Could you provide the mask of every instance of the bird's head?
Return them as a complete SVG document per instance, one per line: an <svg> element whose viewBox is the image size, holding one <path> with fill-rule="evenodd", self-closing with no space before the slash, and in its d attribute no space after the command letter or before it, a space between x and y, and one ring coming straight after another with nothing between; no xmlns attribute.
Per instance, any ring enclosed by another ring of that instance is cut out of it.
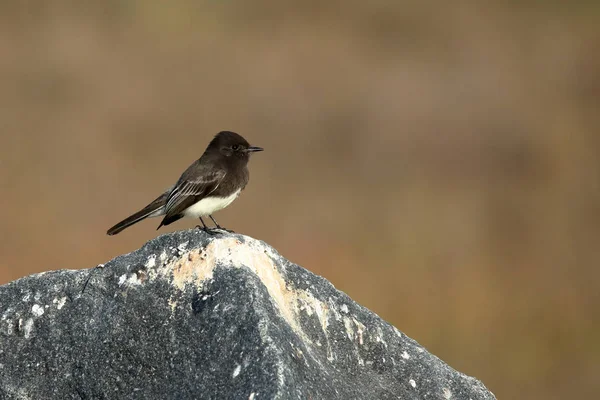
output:
<svg viewBox="0 0 600 400"><path fill-rule="evenodd" d="M251 153L261 151L263 151L263 148L250 145L242 136L234 132L228 131L220 131L210 143L209 147L218 150L223 155L227 157L233 157L248 160Z"/></svg>

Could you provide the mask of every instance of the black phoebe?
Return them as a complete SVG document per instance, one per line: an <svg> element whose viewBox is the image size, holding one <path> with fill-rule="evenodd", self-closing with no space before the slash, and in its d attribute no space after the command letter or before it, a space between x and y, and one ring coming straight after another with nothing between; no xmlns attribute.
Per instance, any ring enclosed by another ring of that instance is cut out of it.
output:
<svg viewBox="0 0 600 400"><path fill-rule="evenodd" d="M157 229L164 225L168 225L185 216L199 218L205 231L210 232L202 219L203 216L209 216L215 224L218 229L223 229L215 220L211 214L226 207L235 200L248 183L249 177L249 171L247 165L251 153L264 150L262 148L251 146L243 137L236 133L228 131L222 131L215 136L201 157L189 166L179 179L176 184L141 210L120 222L107 231L107 235L114 235L126 228L148 217L165 216Z"/></svg>

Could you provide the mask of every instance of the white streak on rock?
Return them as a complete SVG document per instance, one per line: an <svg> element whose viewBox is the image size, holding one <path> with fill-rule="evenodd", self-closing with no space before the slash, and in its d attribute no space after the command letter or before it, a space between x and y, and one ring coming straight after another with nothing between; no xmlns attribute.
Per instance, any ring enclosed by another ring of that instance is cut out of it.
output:
<svg viewBox="0 0 600 400"><path fill-rule="evenodd" d="M333 314L335 318L337 321L341 321L342 319L342 317L340 313L338 312L337 307L333 299L329 298L328 301L328 305L329 309Z"/></svg>
<svg viewBox="0 0 600 400"><path fill-rule="evenodd" d="M31 337L31 334L33 330L34 322L32 318L30 318L25 321L23 328L24 335L27 339ZM22 320L18 321L21 323Z"/></svg>
<svg viewBox="0 0 600 400"><path fill-rule="evenodd" d="M67 298L65 295L64 297L60 298L57 302L57 309L60 310L65 305Z"/></svg>
<svg viewBox="0 0 600 400"><path fill-rule="evenodd" d="M387 342L383 339L384 335L383 331L379 325L377 328L377 332L378 336L377 337L377 341L383 343L384 347L386 348L388 347Z"/></svg>
<svg viewBox="0 0 600 400"><path fill-rule="evenodd" d="M12 319L8 318L6 320L5 318L7 325L7 335L11 336L14 332L13 322ZM3 319L4 321L4 318Z"/></svg>
<svg viewBox="0 0 600 400"><path fill-rule="evenodd" d="M176 308L178 304L178 302L177 301L173 299L173 295L171 295L168 301L168 303L169 307L170 305L171 313L174 313Z"/></svg>
<svg viewBox="0 0 600 400"><path fill-rule="evenodd" d="M44 314L44 307L41 306L37 304L34 304L32 307L31 312L37 317L39 317Z"/></svg>
<svg viewBox="0 0 600 400"><path fill-rule="evenodd" d="M153 253L148 259L145 265L148 269L155 267L156 263L156 257Z"/></svg>
<svg viewBox="0 0 600 400"><path fill-rule="evenodd" d="M354 338L354 333L353 329L352 322L348 317L343 317L343 320L346 331L348 338L352 341Z"/></svg>
<svg viewBox="0 0 600 400"><path fill-rule="evenodd" d="M137 274L133 273L135 274L131 274L127 280L127 283L130 285L141 285L142 283Z"/></svg>
<svg viewBox="0 0 600 400"><path fill-rule="evenodd" d="M355 325L356 325L357 329L357 333L359 341L359 344L362 345L364 344L363 337L363 332L365 332L366 328L364 324L361 323L361 322L354 318L352 318Z"/></svg>

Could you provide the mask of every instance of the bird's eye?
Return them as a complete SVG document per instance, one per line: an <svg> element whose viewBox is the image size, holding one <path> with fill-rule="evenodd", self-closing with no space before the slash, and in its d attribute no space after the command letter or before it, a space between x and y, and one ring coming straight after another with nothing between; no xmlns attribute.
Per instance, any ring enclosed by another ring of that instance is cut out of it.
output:
<svg viewBox="0 0 600 400"><path fill-rule="evenodd" d="M237 151L239 149L239 145L233 145L232 148L232 150Z"/></svg>

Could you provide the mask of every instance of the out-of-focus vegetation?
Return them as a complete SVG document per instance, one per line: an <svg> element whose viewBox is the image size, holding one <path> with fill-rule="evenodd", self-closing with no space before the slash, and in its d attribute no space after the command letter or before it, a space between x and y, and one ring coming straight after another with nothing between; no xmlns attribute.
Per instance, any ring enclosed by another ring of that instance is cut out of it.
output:
<svg viewBox="0 0 600 400"><path fill-rule="evenodd" d="M269 242L288 258L320 274L461 371L480 378L501 399L540 399L591 398L600 391L600 54L600 7L592 2L359 1L245 2L240 0L164 1L133 0L88 2L47 0L43 2L0 2L0 176L2 213L0 284L30 273L51 269L89 267L136 248L156 235L157 220L144 222L115 237L105 237L106 228L149 202L201 154L210 138L220 129L236 130L267 151L252 158L250 184L238 202L215 216L223 225ZM183 230L196 224L188 219L170 227Z"/></svg>

